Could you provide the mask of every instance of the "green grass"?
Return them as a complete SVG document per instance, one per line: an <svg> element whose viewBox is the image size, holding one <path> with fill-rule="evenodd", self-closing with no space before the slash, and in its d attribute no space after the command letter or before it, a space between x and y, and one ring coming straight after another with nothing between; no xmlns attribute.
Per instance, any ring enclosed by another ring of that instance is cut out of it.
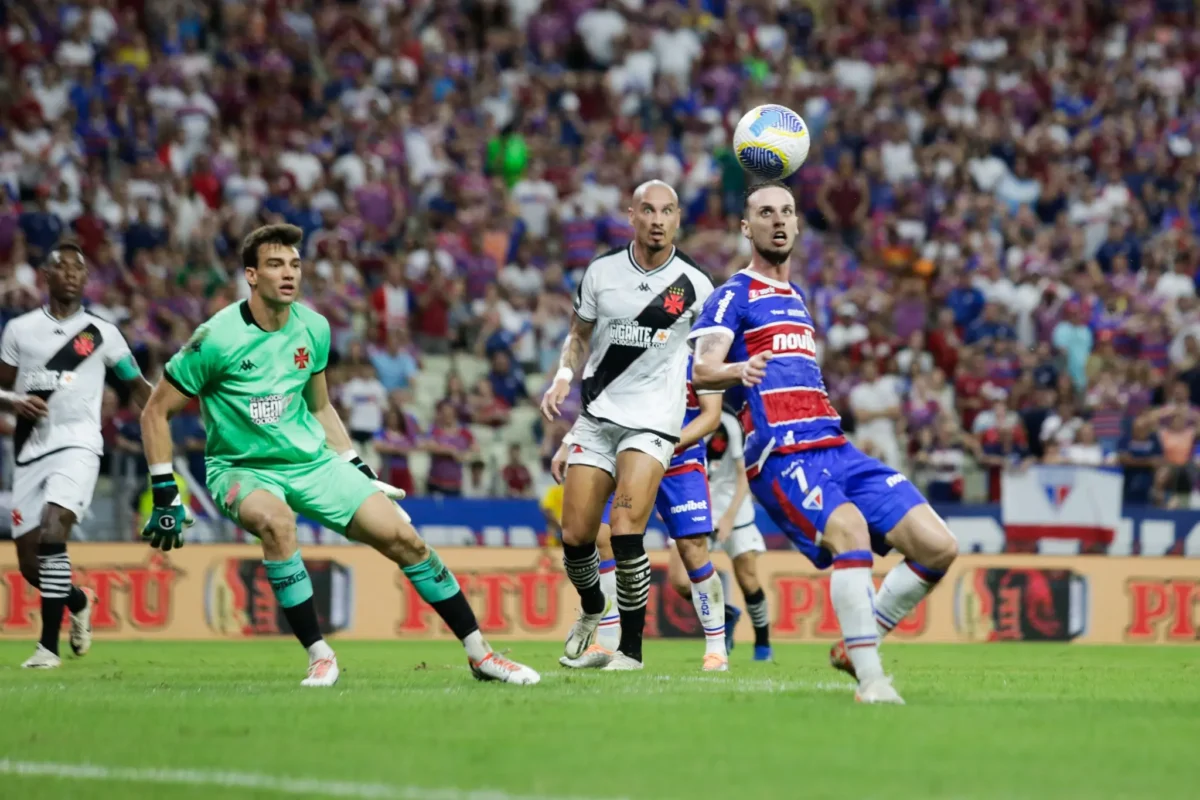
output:
<svg viewBox="0 0 1200 800"><path fill-rule="evenodd" d="M347 796L366 797L376 783L375 796L420 800L509 800L513 797L667 798L1145 798L1196 797L1195 753L1200 737L1200 651L1192 648L1111 648L1047 645L887 646L884 658L909 706L866 707L853 704L851 684L825 666L826 646L779 646L776 664L752 664L746 645L734 652L732 673L699 674L700 642L649 642L645 673L568 673L557 666L558 645L515 643L510 654L544 671L543 684L527 688L475 683L469 676L460 649L452 643L338 643L343 679L334 690L301 690L304 656L292 641L245 643L98 643L91 655L50 672L25 672L16 667L32 650L31 643L0 643L0 798L280 798L279 785L254 789L138 782L148 774L50 778L14 774L15 763L94 764L108 768L196 770L203 777L216 770L356 783ZM327 796L330 786L294 787L294 795ZM465 790L493 790L501 795L469 795Z"/></svg>

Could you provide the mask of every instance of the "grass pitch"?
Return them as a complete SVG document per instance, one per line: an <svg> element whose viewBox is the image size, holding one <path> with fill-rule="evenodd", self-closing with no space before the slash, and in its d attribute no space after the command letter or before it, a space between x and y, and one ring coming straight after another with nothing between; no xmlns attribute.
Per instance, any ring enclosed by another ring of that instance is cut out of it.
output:
<svg viewBox="0 0 1200 800"><path fill-rule="evenodd" d="M886 645L885 660L908 707L866 707L853 704L851 682L826 667L827 645L778 645L776 664L753 664L747 645L735 650L730 674L700 674L701 642L648 642L645 673L570 673L556 665L559 645L512 643L511 655L543 671L543 684L527 688L475 683L456 643L337 643L343 679L333 690L301 690L304 656L292 641L184 644L98 643L87 657L50 672L25 672L16 667L32 650L32 643L0 643L0 797L17 799L350 797L419 800L655 800L709 798L1196 798L1195 755L1200 736L1200 649L1037 645Z"/></svg>

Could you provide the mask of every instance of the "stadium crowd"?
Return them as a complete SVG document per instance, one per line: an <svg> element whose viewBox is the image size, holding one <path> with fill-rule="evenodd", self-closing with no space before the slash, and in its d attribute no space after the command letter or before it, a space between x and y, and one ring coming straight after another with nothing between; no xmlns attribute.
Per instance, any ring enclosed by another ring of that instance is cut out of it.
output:
<svg viewBox="0 0 1200 800"><path fill-rule="evenodd" d="M746 178L728 147L732 125L750 106L773 101L799 110L812 129L813 154L791 182L807 224L792 265L817 319L829 392L859 443L897 466L908 464L935 503L960 501L968 469L983 467L994 499L1001 471L1035 460L1125 466L1127 501L1174 505L1193 490L1200 419L1200 303L1197 299L1200 215L1200 32L1193 4L1182 1L812 0L78 0L0 5L0 314L5 322L42 302L37 266L57 240L79 240L91 263L90 309L120 326L149 376L214 311L247 295L236 250L242 234L265 221L286 221L305 229L306 300L332 321L337 361L331 372L349 428L395 483L418 493L530 496L566 427L540 422L533 406L569 325L573 288L593 254L628 241L627 194L640 181L658 177L677 187L685 210L678 244L720 281L744 265L749 253L738 224ZM105 416L113 456L139 458L137 417L113 394ZM203 431L193 408L175 420L178 445L202 474Z"/></svg>

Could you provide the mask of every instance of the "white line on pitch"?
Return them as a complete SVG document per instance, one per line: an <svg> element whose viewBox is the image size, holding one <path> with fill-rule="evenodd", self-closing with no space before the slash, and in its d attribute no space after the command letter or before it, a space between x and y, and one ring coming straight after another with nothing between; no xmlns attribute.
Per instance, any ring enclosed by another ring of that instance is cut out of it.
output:
<svg viewBox="0 0 1200 800"><path fill-rule="evenodd" d="M70 780L148 784L203 786L263 791L286 795L318 795L366 800L590 800L586 798L540 795L520 795L498 790L477 790L443 789L305 778L286 778L263 774L199 769L115 767L92 764L74 764L0 759L0 775L47 777Z"/></svg>

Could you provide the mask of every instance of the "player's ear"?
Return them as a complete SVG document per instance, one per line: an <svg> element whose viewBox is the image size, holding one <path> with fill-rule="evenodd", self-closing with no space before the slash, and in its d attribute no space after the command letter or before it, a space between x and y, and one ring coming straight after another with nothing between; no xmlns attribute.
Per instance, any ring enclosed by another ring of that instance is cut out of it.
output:
<svg viewBox="0 0 1200 800"><path fill-rule="evenodd" d="M752 237L749 226L748 221L744 218L742 218L740 224L741 228L741 232L744 238L751 239Z"/></svg>

